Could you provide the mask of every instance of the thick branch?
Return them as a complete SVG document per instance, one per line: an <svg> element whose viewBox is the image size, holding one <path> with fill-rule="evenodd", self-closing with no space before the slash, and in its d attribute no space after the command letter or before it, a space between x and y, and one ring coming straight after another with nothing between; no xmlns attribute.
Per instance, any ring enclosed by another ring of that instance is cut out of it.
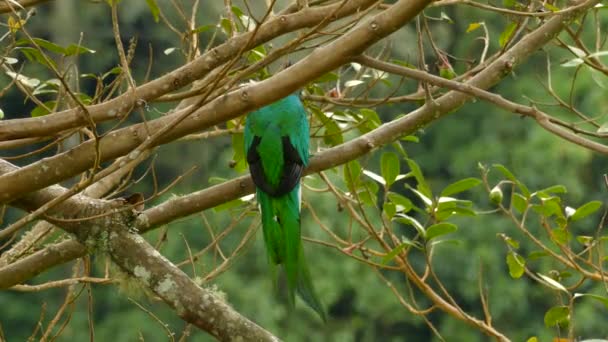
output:
<svg viewBox="0 0 608 342"><path fill-rule="evenodd" d="M292 93L307 83L349 61L352 57L361 53L369 46L398 29L420 12L431 1L425 0L417 1L400 1L333 42L315 50L308 56L290 68L254 85L247 86L210 102L196 111L168 132L158 143L164 143L237 117L244 113L275 101ZM92 140L61 154L39 161L12 173L0 176L0 202L8 202L25 193L37 190L80 174L94 165L97 150ZM174 120L175 114L143 124L136 125L108 134L100 140L98 150L102 161L113 159L128 153L145 141L150 135L168 125Z"/></svg>
<svg viewBox="0 0 608 342"><path fill-rule="evenodd" d="M210 290L198 286L182 271L166 259L140 236L132 233L133 212L123 209L120 201L95 200L82 196L75 196L58 205L53 211L57 214L62 213L64 218L97 215L96 219L54 222L54 224L75 235L80 242L100 252L108 253L114 262L125 272L137 278L147 287L174 309L180 317L204 330L223 341L229 341L247 338L262 341L278 341L276 337L241 315L225 303ZM27 195L12 204L22 209L31 210L47 202L51 198L59 196L68 190L59 186L54 186ZM31 266L30 271L36 269L36 263L13 263L6 268ZM7 162L0 160L0 172L5 172L16 167ZM46 250L46 256L53 252ZM56 252L61 256L61 250ZM102 212L107 215L99 216Z"/></svg>

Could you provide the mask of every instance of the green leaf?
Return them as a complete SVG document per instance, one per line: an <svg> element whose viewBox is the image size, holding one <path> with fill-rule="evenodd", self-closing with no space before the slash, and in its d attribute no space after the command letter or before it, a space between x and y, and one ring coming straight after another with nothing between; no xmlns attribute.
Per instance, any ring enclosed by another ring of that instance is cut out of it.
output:
<svg viewBox="0 0 608 342"><path fill-rule="evenodd" d="M424 227L414 218L410 216L403 214L397 214L395 220L399 222L404 224L413 226L423 238L427 235L426 234Z"/></svg>
<svg viewBox="0 0 608 342"><path fill-rule="evenodd" d="M234 169L239 172L243 172L247 169L247 165L245 161L244 146L244 133L235 133L231 135L232 140L233 154L233 160L237 163L234 165Z"/></svg>
<svg viewBox="0 0 608 342"><path fill-rule="evenodd" d="M236 199L222 204L215 207L213 209L215 212L219 212L227 210L236 208L241 206L244 202L240 199Z"/></svg>
<svg viewBox="0 0 608 342"><path fill-rule="evenodd" d="M456 225L451 223L443 222L432 225L426 229L426 240L429 241L437 237L451 233L455 232L458 229Z"/></svg>
<svg viewBox="0 0 608 342"><path fill-rule="evenodd" d="M525 197L522 195L518 193L514 193L512 196L512 207L516 209L518 212L523 213L526 209L527 205L527 201Z"/></svg>
<svg viewBox="0 0 608 342"><path fill-rule="evenodd" d="M381 173L386 183L386 187L390 187L395 181L400 172L400 165L398 156L395 153L389 152L382 154L381 161Z"/></svg>
<svg viewBox="0 0 608 342"><path fill-rule="evenodd" d="M230 20L226 18L222 18L220 21L220 26L224 32L228 37L231 37L233 32L232 22Z"/></svg>
<svg viewBox="0 0 608 342"><path fill-rule="evenodd" d="M550 187L537 191L537 193L567 193L567 189L565 186L561 185L555 185Z"/></svg>
<svg viewBox="0 0 608 342"><path fill-rule="evenodd" d="M428 208L432 207L433 203L432 200L421 192L416 189L414 189L410 187L410 190L420 198L423 202L427 208Z"/></svg>
<svg viewBox="0 0 608 342"><path fill-rule="evenodd" d="M382 265L385 265L392 260L402 251L407 247L410 246L416 246L416 244L410 240L406 238L402 237L402 243L384 256L381 262Z"/></svg>
<svg viewBox="0 0 608 342"><path fill-rule="evenodd" d="M16 50L17 50L21 53L30 61L36 62L47 67L51 66L56 67L56 63L51 59L47 60L39 50L31 47L17 47Z"/></svg>
<svg viewBox="0 0 608 342"><path fill-rule="evenodd" d="M390 219L396 214L397 209L395 204L387 201L383 205L383 210L387 217Z"/></svg>
<svg viewBox="0 0 608 342"><path fill-rule="evenodd" d="M477 185L481 184L481 180L474 178L466 178L453 183L449 185L441 192L441 196L448 196L465 191L477 186Z"/></svg>
<svg viewBox="0 0 608 342"><path fill-rule="evenodd" d="M561 229L556 229L552 230L552 237L555 242L562 245L566 245L570 240L571 236L570 232L566 229L563 229L559 228Z"/></svg>
<svg viewBox="0 0 608 342"><path fill-rule="evenodd" d="M193 33L197 34L200 33L205 32L209 30L213 29L218 26L210 24L209 24L205 25L203 25L198 27L194 29Z"/></svg>
<svg viewBox="0 0 608 342"><path fill-rule="evenodd" d="M341 129L338 125L334 120L328 118L324 123L325 130L324 134L323 139L326 144L330 146L335 146L343 143L344 141Z"/></svg>
<svg viewBox="0 0 608 342"><path fill-rule="evenodd" d="M520 245L518 241L508 236L504 236L505 241L512 247L518 249Z"/></svg>
<svg viewBox="0 0 608 342"><path fill-rule="evenodd" d="M588 236L580 235L576 237L576 239L577 241L584 246L589 246L593 242L594 238L593 236Z"/></svg>
<svg viewBox="0 0 608 342"><path fill-rule="evenodd" d="M337 81L339 79L337 74L334 72L330 72L323 75L315 80L314 83L318 83L333 82Z"/></svg>
<svg viewBox="0 0 608 342"><path fill-rule="evenodd" d="M405 212L403 213L410 211L413 207L411 200L399 194L392 192L387 193L387 197L390 201L396 205L396 208L397 212Z"/></svg>
<svg viewBox="0 0 608 342"><path fill-rule="evenodd" d="M503 0L503 6L509 8L514 8L516 4L516 0Z"/></svg>
<svg viewBox="0 0 608 342"><path fill-rule="evenodd" d="M447 219L453 216L464 216L473 217L478 215L474 210L464 207L457 206L453 207L442 208L440 204L435 214L436 219L442 221Z"/></svg>
<svg viewBox="0 0 608 342"><path fill-rule="evenodd" d="M500 164L495 164L491 166L498 170L509 180L516 184L520 189L525 198L529 198L531 194L530 193L529 189L515 177L513 173L509 171L506 167Z"/></svg>
<svg viewBox="0 0 608 342"><path fill-rule="evenodd" d="M515 32L517 25L515 22L511 22L505 29L501 34L499 38L499 43L501 48L504 48L511 38Z"/></svg>
<svg viewBox="0 0 608 342"><path fill-rule="evenodd" d="M417 188L422 194L428 198L432 198L432 194L430 188L427 183L418 164L412 159L406 159L406 160L410 169L410 173L416 179L417 183Z"/></svg>
<svg viewBox="0 0 608 342"><path fill-rule="evenodd" d="M38 117L43 116L48 114L53 110L54 110L57 103L56 101L52 100L53 101L48 101L44 103L44 106L38 106L33 109L31 113L32 118L33 117Z"/></svg>
<svg viewBox="0 0 608 342"><path fill-rule="evenodd" d="M88 53L92 54L96 53L96 51L79 45L74 44L70 44L65 50L65 56L79 55L81 54Z"/></svg>
<svg viewBox="0 0 608 342"><path fill-rule="evenodd" d="M345 165L343 168L344 174L344 179L350 192L352 193L356 191L360 183L360 179L362 172L361 167L358 161L354 160Z"/></svg>
<svg viewBox="0 0 608 342"><path fill-rule="evenodd" d="M602 202L598 201L591 201L587 203L586 203L577 209L574 213L570 218L571 221L575 221L580 220L595 212L601 208L602 204Z"/></svg>
<svg viewBox="0 0 608 342"><path fill-rule="evenodd" d="M38 38L32 38L32 40L26 39L22 39L16 42L16 45L19 46L31 45L33 43L32 42L39 46L39 47L58 54L65 54L65 49L59 45L44 39Z"/></svg>
<svg viewBox="0 0 608 342"><path fill-rule="evenodd" d="M550 287L554 289L568 293L568 290L560 283L552 278L539 273L537 273L537 274L544 283Z"/></svg>
<svg viewBox="0 0 608 342"><path fill-rule="evenodd" d="M510 276L515 279L520 278L524 274L525 268L525 259L520 255L514 252L510 252L506 257L506 261L509 271Z"/></svg>
<svg viewBox="0 0 608 342"><path fill-rule="evenodd" d="M369 170L362 170L363 174L374 180L379 183L383 185L386 185L386 182L383 177Z"/></svg>
<svg viewBox="0 0 608 342"><path fill-rule="evenodd" d="M480 27L482 26L482 22L473 22L475 23L470 23L467 28L466 33L468 33L474 31Z"/></svg>
<svg viewBox="0 0 608 342"><path fill-rule="evenodd" d="M589 297L594 299L600 302L608 309L608 297L604 296L597 295L595 294L591 294L575 293L573 297L574 298L585 297Z"/></svg>
<svg viewBox="0 0 608 342"><path fill-rule="evenodd" d="M507 179L515 183L519 182L518 181L512 172L509 170L504 166L500 164L495 164L491 166L496 169L502 173Z"/></svg>
<svg viewBox="0 0 608 342"><path fill-rule="evenodd" d="M548 310L545 314L544 319L545 325L548 327L552 327L561 324L568 323L570 314L570 310L568 306L554 306Z"/></svg>
<svg viewBox="0 0 608 342"><path fill-rule="evenodd" d="M528 260L535 260L540 258L549 256L549 254L547 252L543 251L533 251L528 254Z"/></svg>

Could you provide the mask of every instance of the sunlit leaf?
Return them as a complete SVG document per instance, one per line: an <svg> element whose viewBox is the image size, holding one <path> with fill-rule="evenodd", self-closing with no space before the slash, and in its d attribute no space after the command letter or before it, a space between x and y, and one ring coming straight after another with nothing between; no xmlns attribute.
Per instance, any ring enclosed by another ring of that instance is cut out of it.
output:
<svg viewBox="0 0 608 342"><path fill-rule="evenodd" d="M474 31L480 27L481 27L483 23L481 22L473 22L475 23L470 23L467 28L466 33L468 33Z"/></svg>
<svg viewBox="0 0 608 342"><path fill-rule="evenodd" d="M381 176L369 170L365 170L365 169L362 171L364 175L365 175L379 183L383 185L386 185L385 179Z"/></svg>
<svg viewBox="0 0 608 342"><path fill-rule="evenodd" d="M536 274L548 285L548 286L560 291L562 291L567 293L568 291L562 284L552 278L539 273Z"/></svg>
<svg viewBox="0 0 608 342"><path fill-rule="evenodd" d="M516 30L517 26L516 22L511 22L505 29L501 34L499 38L499 44L501 48L504 48L508 42L509 42Z"/></svg>
<svg viewBox="0 0 608 342"><path fill-rule="evenodd" d="M525 268L525 259L520 255L514 252L510 252L506 257L506 261L509 271L510 276L515 279L520 278L524 274Z"/></svg>
<svg viewBox="0 0 608 342"><path fill-rule="evenodd" d="M347 87L353 87L364 83L364 81L360 80L350 80L346 82L345 82L344 86Z"/></svg>
<svg viewBox="0 0 608 342"><path fill-rule="evenodd" d="M163 52L165 55L169 55L173 53L176 49L175 47L170 47L172 48L168 48L164 50L163 51Z"/></svg>

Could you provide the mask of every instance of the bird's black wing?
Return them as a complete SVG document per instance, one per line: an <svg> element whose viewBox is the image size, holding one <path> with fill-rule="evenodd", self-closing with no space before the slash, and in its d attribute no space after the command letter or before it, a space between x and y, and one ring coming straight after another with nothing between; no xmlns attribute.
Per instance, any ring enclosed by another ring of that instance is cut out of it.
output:
<svg viewBox="0 0 608 342"><path fill-rule="evenodd" d="M257 148L261 140L260 136L254 136L252 143L247 153L247 161L249 165L250 171L254 184L263 191L271 196L276 197L282 196L290 192L299 182L304 168L303 162L298 152L292 144L288 136L282 136L282 145L284 165L280 181L276 187L268 182L265 175Z"/></svg>

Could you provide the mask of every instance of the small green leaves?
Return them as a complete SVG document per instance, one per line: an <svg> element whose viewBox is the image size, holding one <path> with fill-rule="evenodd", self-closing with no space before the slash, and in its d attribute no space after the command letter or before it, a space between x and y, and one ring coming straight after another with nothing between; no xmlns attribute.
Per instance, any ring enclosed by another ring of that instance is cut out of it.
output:
<svg viewBox="0 0 608 342"><path fill-rule="evenodd" d="M568 323L570 315L570 311L569 307L565 306L554 306L548 310L545 314L544 319L545 324L547 327L551 327Z"/></svg>
<svg viewBox="0 0 608 342"><path fill-rule="evenodd" d="M473 22L475 23L470 23L468 27L467 28L466 33L468 33L474 31L483 25L485 24L482 22Z"/></svg>
<svg viewBox="0 0 608 342"><path fill-rule="evenodd" d="M508 44L512 37L515 32L517 25L515 22L511 22L505 29L501 34L499 38L499 44L501 48L504 48Z"/></svg>
<svg viewBox="0 0 608 342"><path fill-rule="evenodd" d="M602 204L602 202L598 201L591 201L587 203L586 203L580 207L570 216L570 220L573 221L577 221L582 219L595 212L601 208Z"/></svg>
<svg viewBox="0 0 608 342"><path fill-rule="evenodd" d="M448 234L457 231L457 226L451 223L443 222L432 225L426 229L426 240L429 241L440 236Z"/></svg>
<svg viewBox="0 0 608 342"><path fill-rule="evenodd" d="M156 1L157 0L146 0L146 2L150 10L155 22L157 23L159 22L159 18L160 10Z"/></svg>
<svg viewBox="0 0 608 342"><path fill-rule="evenodd" d="M390 187L395 181L400 172L400 166L399 159L396 154L391 152L387 152L382 155L381 160L381 173L386 183L386 187Z"/></svg>
<svg viewBox="0 0 608 342"><path fill-rule="evenodd" d="M520 255L512 251L506 256L506 261L509 271L510 276L515 279L520 278L524 274L525 268L525 259Z"/></svg>
<svg viewBox="0 0 608 342"><path fill-rule="evenodd" d="M448 196L465 191L477 186L477 185L481 184L481 180L474 178L467 178L458 181L449 185L441 192L441 196Z"/></svg>

